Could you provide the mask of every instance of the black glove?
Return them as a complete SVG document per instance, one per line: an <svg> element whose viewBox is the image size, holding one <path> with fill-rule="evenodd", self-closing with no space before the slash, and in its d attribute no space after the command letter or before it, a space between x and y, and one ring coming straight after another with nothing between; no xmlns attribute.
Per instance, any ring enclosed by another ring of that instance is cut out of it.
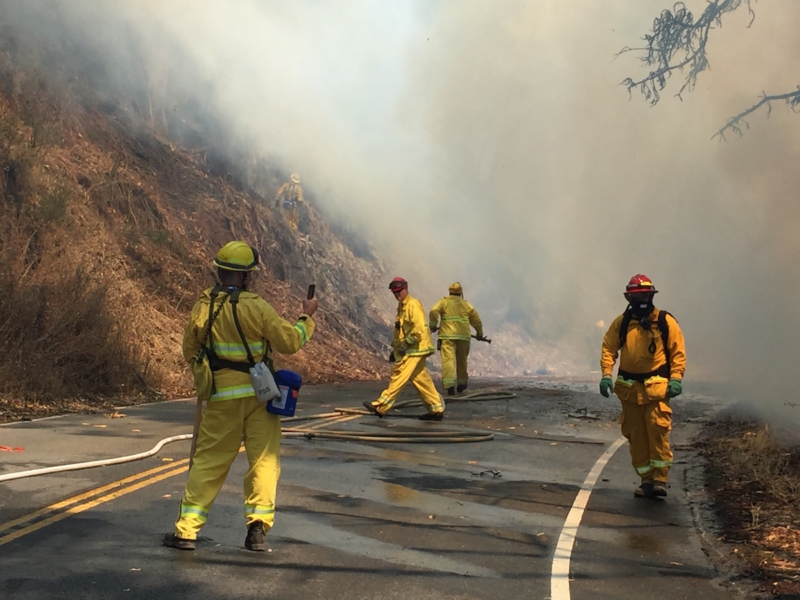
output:
<svg viewBox="0 0 800 600"><path fill-rule="evenodd" d="M390 351L388 358L388 362L393 363L396 361L395 355L394 354L394 350Z"/></svg>

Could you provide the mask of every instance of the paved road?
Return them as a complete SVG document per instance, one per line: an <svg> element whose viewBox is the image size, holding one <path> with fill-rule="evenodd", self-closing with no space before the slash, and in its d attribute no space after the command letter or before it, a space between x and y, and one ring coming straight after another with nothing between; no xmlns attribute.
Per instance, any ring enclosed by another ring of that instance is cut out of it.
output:
<svg viewBox="0 0 800 600"><path fill-rule="evenodd" d="M172 527L186 475L187 441L167 445L156 457L124 465L0 483L0 598L326 598L413 599L531 598L576 599L730 599L732 591L720 585L702 550L684 489L687 470L696 466L679 453L669 497L665 502L636 500L631 495L636 483L625 444L602 465L597 462L618 438L616 401L560 382L510 382L501 387L519 393L515 400L450 404L444 423L424 423L404 418L353 417L324 427L357 431L400 431L423 426L426 430L495 431L495 440L476 444L380 444L298 439L284 439L276 525L267 538L271 552L259 555L243 550L242 480L247 464L241 454L211 512L196 552L187 553L161 547L159 538ZM77 415L0 427L0 445L24 448L24 452L0 454L0 473L134 453L149 449L161 438L191 431L193 400L122 409L126 417L113 419L98 415ZM335 406L357 406L376 395L377 385L304 387L302 403L305 414L328 412ZM569 517L582 517L571 554L555 550ZM675 405L677 418L697 416L709 406L689 399ZM593 469L597 479L582 516L577 508L589 492L579 493ZM569 579L553 589L554 556L559 567L568 566ZM569 418L569 413L587 406L597 419ZM691 434L690 425L678 425L676 440Z"/></svg>

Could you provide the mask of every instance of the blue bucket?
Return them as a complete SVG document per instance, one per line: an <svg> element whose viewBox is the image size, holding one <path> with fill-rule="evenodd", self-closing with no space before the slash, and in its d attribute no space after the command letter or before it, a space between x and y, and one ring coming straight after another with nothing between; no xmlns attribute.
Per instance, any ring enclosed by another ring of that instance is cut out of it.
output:
<svg viewBox="0 0 800 600"><path fill-rule="evenodd" d="M287 370L278 370L275 374L275 380L281 395L279 399L274 399L267 402L267 412L278 415L291 417L295 415L296 406L299 393L302 383L302 379L300 375L294 372Z"/></svg>

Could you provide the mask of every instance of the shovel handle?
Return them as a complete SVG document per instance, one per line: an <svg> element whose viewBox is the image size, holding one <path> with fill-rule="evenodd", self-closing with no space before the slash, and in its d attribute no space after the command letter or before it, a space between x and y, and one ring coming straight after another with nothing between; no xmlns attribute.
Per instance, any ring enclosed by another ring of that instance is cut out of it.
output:
<svg viewBox="0 0 800 600"><path fill-rule="evenodd" d="M197 445L198 434L203 412L203 402L198 396L196 407L191 446L189 461L189 468L191 469L192 464Z"/></svg>

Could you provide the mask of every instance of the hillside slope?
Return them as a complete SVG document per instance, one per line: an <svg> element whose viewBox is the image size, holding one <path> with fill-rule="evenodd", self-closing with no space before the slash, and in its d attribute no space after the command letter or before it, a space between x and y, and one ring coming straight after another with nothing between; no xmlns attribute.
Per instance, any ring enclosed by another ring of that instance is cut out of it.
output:
<svg viewBox="0 0 800 600"><path fill-rule="evenodd" d="M298 314L307 283L316 283L321 308L314 340L300 355L279 358L278 363L298 371L310 381L375 379L382 367L380 358L390 335L391 300L385 292L387 272L374 258L357 258L347 244L331 232L322 216L311 206L300 222L300 231L291 230L271 199L284 176L263 162L250 161L246 169L261 191L236 179L210 148L190 151L159 135L116 105L86 95L69 99L43 74L18 69L7 53L0 65L0 225L0 332L7 344L0 360L0 408L9 419L15 399L27 402L31 410L57 410L61 398L99 399L153 393L172 396L191 393L191 381L180 354L180 341L189 310L203 288L214 284L210 262L218 248L231 239L244 239L258 248L265 266L254 287L288 319Z"/></svg>

